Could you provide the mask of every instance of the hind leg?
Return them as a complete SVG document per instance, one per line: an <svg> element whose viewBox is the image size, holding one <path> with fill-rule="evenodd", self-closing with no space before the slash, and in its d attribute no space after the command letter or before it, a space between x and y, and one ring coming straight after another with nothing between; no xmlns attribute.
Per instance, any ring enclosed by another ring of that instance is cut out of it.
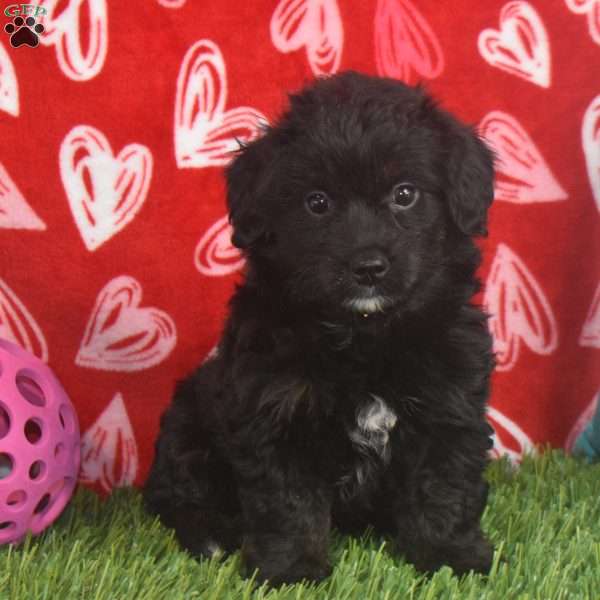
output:
<svg viewBox="0 0 600 600"><path fill-rule="evenodd" d="M242 535L242 519L236 492L230 470L225 464L210 460L193 471L194 478L188 485L187 491L181 495L183 487L177 488L180 495L175 503L175 510L171 511L172 521L176 536L180 544L193 555L199 557L211 556L216 552L232 553L241 547Z"/></svg>
<svg viewBox="0 0 600 600"><path fill-rule="evenodd" d="M216 553L230 554L241 548L241 524L238 516L231 519L226 518L221 513L206 511L196 506L183 506L175 517L174 527L177 539L181 546L193 556L200 558L205 557L210 557Z"/></svg>
<svg viewBox="0 0 600 600"><path fill-rule="evenodd" d="M154 461L144 489L144 501L149 512L158 515L164 524L175 529L176 535L182 546L195 556L210 556L216 551L232 552L241 546L241 514L237 491L230 466L220 457L218 451L212 444L211 435L202 424L208 422L208 415L198 415L197 399L199 390L207 394L206 385L202 386L203 378L189 378L178 386L173 403L161 420L161 429L157 443Z"/></svg>
<svg viewBox="0 0 600 600"><path fill-rule="evenodd" d="M145 505L151 513L158 515L164 524L175 529L176 536L181 545L194 556L210 556L220 549L229 554L241 546L241 516L237 496L230 470L224 463L206 457L206 452L188 454L175 461L161 454L159 450L144 490Z"/></svg>

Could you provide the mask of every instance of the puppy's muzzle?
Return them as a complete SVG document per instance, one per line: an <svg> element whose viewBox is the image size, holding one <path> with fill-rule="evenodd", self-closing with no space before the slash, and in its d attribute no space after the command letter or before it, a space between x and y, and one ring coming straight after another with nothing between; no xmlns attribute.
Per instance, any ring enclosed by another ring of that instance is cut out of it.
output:
<svg viewBox="0 0 600 600"><path fill-rule="evenodd" d="M361 285L372 286L383 280L389 270L390 266L389 260L379 250L371 250L361 252L354 257L351 263L351 268L355 281Z"/></svg>

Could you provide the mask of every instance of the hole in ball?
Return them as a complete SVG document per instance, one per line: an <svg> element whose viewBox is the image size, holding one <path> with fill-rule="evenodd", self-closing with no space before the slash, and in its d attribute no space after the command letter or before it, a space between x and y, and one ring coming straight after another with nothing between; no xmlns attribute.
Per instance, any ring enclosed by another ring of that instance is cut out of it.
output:
<svg viewBox="0 0 600 600"><path fill-rule="evenodd" d="M51 497L49 493L45 493L42 497L34 509L34 514L41 514L45 512L49 507Z"/></svg>
<svg viewBox="0 0 600 600"><path fill-rule="evenodd" d="M31 465L29 469L29 475L30 479L35 480L41 478L45 470L45 465L43 461L37 460L39 461L34 461Z"/></svg>
<svg viewBox="0 0 600 600"><path fill-rule="evenodd" d="M16 523L11 521L2 521L0 524L0 542L8 541L12 537L13 533L16 528Z"/></svg>
<svg viewBox="0 0 600 600"><path fill-rule="evenodd" d="M40 407L46 406L46 398L41 387L34 379L28 371L20 371L16 377L16 384L19 391L25 400L34 405Z"/></svg>
<svg viewBox="0 0 600 600"><path fill-rule="evenodd" d="M68 404L64 404L60 406L59 413L59 418L62 426L67 432L72 433L75 431L75 419L72 408Z"/></svg>
<svg viewBox="0 0 600 600"><path fill-rule="evenodd" d="M13 535L13 531L16 527L16 523L11 521L2 521L0 524L0 541L4 542L8 540Z"/></svg>
<svg viewBox="0 0 600 600"><path fill-rule="evenodd" d="M66 459L66 449L64 444L62 443L58 443L55 448L54 452L54 456L57 461L57 462L61 463L65 461Z"/></svg>
<svg viewBox="0 0 600 600"><path fill-rule="evenodd" d="M36 419L30 419L26 422L24 430L25 436L28 442L35 444L39 442L42 437L42 431L41 422Z"/></svg>
<svg viewBox="0 0 600 600"><path fill-rule="evenodd" d="M21 506L25 503L27 499L27 493L23 490L15 490L9 494L6 500L7 505L13 508L17 508Z"/></svg>
<svg viewBox="0 0 600 600"><path fill-rule="evenodd" d="M10 428L10 419L8 411L4 407L0 402L0 439L4 438L9 432Z"/></svg>
<svg viewBox="0 0 600 600"><path fill-rule="evenodd" d="M0 453L0 480L7 478L12 473L13 467L13 462L12 457L8 454L4 453Z"/></svg>

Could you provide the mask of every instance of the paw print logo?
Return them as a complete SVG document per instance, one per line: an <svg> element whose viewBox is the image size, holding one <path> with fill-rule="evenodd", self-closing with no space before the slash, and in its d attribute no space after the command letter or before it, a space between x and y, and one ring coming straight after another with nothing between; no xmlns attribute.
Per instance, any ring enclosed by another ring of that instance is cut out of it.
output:
<svg viewBox="0 0 600 600"><path fill-rule="evenodd" d="M23 45L27 45L33 48L37 47L39 43L39 34L43 33L45 27L41 24L36 24L35 18L30 16L25 19L19 16L13 18L13 22L5 25L4 29L7 34L11 35L10 40L11 46L15 48Z"/></svg>

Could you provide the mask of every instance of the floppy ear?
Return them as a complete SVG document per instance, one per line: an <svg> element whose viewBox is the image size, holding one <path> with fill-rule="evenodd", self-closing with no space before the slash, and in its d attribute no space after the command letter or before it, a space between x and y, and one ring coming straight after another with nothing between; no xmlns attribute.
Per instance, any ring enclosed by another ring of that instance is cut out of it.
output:
<svg viewBox="0 0 600 600"><path fill-rule="evenodd" d="M268 181L268 167L272 153L269 147L271 143L267 132L265 136L242 147L235 158L226 169L225 174L227 185L227 201L229 213L229 219L233 227L232 244L241 249L246 249L257 244L265 238L267 234L263 203Z"/></svg>
<svg viewBox="0 0 600 600"><path fill-rule="evenodd" d="M448 179L448 198L450 210L456 224L463 233L470 235L486 235L487 213L494 197L494 160L492 152L472 128L456 124L451 137L451 152L447 167Z"/></svg>

